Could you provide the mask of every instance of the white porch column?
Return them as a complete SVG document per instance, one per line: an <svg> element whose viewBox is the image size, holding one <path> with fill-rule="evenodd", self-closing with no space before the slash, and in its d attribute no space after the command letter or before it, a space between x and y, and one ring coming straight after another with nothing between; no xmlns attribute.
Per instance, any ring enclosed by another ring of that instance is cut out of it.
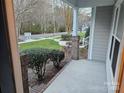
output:
<svg viewBox="0 0 124 93"><path fill-rule="evenodd" d="M72 36L77 36L78 26L78 8L73 8L73 29Z"/></svg>
<svg viewBox="0 0 124 93"><path fill-rule="evenodd" d="M72 59L74 60L78 60L79 58L79 38L77 34L78 30L78 8L73 8L73 26L72 39Z"/></svg>
<svg viewBox="0 0 124 93"><path fill-rule="evenodd" d="M93 49L94 35L95 24L96 22L95 23L96 20L96 7L93 7L92 10L92 18L91 23L90 34L89 41L88 54L88 60L92 60L92 56L93 54L92 51L93 53Z"/></svg>

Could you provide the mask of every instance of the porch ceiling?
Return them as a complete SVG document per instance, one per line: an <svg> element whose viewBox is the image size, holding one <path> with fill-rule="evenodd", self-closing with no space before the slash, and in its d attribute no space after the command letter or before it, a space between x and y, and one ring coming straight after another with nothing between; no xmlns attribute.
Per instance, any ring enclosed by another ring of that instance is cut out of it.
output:
<svg viewBox="0 0 124 93"><path fill-rule="evenodd" d="M62 0L67 3L73 7L83 8L84 7L89 7L102 6L106 6L113 5L114 4L116 0Z"/></svg>

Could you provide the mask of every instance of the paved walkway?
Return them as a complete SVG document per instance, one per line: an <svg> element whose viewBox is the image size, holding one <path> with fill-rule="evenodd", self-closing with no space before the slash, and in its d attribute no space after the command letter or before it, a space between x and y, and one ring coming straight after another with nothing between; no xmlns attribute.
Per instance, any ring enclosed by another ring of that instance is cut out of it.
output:
<svg viewBox="0 0 124 93"><path fill-rule="evenodd" d="M73 61L67 66L66 67L62 72L53 82L46 90L44 93L107 93L106 76L105 63L103 62L93 62L82 60L78 60L80 61Z"/></svg>

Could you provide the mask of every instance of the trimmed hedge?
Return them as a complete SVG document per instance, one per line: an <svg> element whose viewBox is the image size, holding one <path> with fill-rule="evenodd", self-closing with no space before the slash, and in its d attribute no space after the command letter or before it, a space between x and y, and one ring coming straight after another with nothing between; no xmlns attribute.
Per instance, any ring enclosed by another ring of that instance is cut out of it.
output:
<svg viewBox="0 0 124 93"><path fill-rule="evenodd" d="M50 54L50 59L53 63L55 68L59 69L60 67L60 63L64 58L64 52L56 50L52 50Z"/></svg>
<svg viewBox="0 0 124 93"><path fill-rule="evenodd" d="M38 49L29 49L22 52L22 53L26 53L28 55L29 59L29 67L31 67L36 73L39 81L42 81L44 78L46 70L46 65L48 61L52 61L55 67L58 69L62 60L64 59L64 52L58 50L54 50L48 49L36 48Z"/></svg>
<svg viewBox="0 0 124 93"><path fill-rule="evenodd" d="M72 37L72 35L68 34L64 35L61 35L62 41L70 41Z"/></svg>

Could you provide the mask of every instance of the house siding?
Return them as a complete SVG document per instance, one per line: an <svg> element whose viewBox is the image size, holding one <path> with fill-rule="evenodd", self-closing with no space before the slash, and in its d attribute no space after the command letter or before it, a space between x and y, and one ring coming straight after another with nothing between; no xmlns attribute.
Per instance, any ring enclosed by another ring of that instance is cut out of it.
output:
<svg viewBox="0 0 124 93"><path fill-rule="evenodd" d="M109 39L111 26L112 16L113 11L113 7L111 6L106 6L102 7L96 7L96 12L95 25L94 32L93 45L92 54L92 58L93 60L104 61L104 62L106 61L106 57L108 46Z"/></svg>
<svg viewBox="0 0 124 93"><path fill-rule="evenodd" d="M108 54L107 56L108 56L106 61L106 65L107 77L107 82L111 83L109 84L108 85L108 93L115 93L116 87L116 86L111 84L114 82L118 82L118 78L119 72L120 68L119 70L121 62L120 59L122 51L122 50L120 47L118 58L119 58L117 62L116 69L116 74L114 78L113 76L113 72L112 71L111 64L112 64L110 60L109 55L110 50L111 40L109 41ZM121 6L120 14L119 17L119 21L117 25L117 34L116 35L118 39L120 39L121 44L120 42L120 44L123 48L123 44L124 40L122 40L122 34L124 38L124 2ZM114 6L117 8L118 5L119 7L121 3L116 3L117 6ZM114 28L112 25L112 31L111 29L112 32L110 33L113 33L113 28ZM115 17L115 15L112 16ZM112 21L113 23L115 22L113 21ZM109 35L112 36L112 35L113 34Z"/></svg>

